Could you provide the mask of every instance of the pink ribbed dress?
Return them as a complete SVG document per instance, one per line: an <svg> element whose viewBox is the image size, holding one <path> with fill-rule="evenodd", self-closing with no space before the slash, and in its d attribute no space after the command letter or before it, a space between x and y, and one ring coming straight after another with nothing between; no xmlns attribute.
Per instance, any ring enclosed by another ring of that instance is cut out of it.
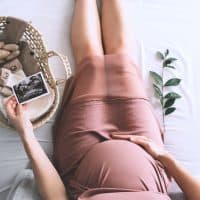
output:
<svg viewBox="0 0 200 200"><path fill-rule="evenodd" d="M67 189L70 200L169 200L167 193L167 188L170 181L162 165L151 157L143 148L127 140L115 140L110 137L111 133L142 135L151 138L163 149L162 132L143 87L141 77L138 73L137 67L127 55L118 54L116 55L111 55L88 57L81 63L77 67L75 75L67 81L60 111L58 114L54 127L54 158L56 167Z"/></svg>

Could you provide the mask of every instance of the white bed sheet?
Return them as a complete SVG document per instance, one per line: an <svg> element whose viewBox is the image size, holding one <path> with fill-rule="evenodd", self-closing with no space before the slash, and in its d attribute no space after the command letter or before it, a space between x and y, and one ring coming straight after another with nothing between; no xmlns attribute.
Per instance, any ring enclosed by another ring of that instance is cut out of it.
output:
<svg viewBox="0 0 200 200"><path fill-rule="evenodd" d="M177 63L177 70L174 75L183 78L181 86L176 89L184 97L176 102L177 111L166 119L166 135L165 133L166 148L184 165L196 176L198 176L200 167L200 133L198 124L200 112L200 94L199 90L200 82L199 76L200 72L199 62L200 42L200 30L199 26L200 12L199 14L200 2L197 0L162 0L124 0L127 11L127 19L130 24L130 31L133 37L134 47L132 51L136 61L142 68L146 86L150 96L153 96L150 82L148 75L149 70L159 70L159 63L155 57L155 53L158 49L163 51L168 47L172 54L180 60ZM73 0L56 0L58 1L40 0L29 1L21 0L16 1L10 0L1 0L0 12L2 16L13 16L20 17L32 22L32 24L40 30L46 43L47 48L56 50L68 56L73 67L74 63L70 47L69 38L70 25L73 9ZM28 166L28 160L18 136L15 132L1 128L0 131L0 200L4 199L13 179L20 170ZM40 142L50 157L52 153L52 146L51 129L54 119L52 119L44 126L36 131L37 138ZM58 61L52 60L52 67L57 77L64 78L64 71L61 64ZM158 116L160 113L160 108L155 105ZM59 87L62 94L63 87Z"/></svg>

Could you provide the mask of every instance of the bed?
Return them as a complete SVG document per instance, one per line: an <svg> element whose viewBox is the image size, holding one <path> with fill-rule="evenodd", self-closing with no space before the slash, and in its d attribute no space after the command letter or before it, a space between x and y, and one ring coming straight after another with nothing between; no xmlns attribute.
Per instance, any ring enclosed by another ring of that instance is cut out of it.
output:
<svg viewBox="0 0 200 200"><path fill-rule="evenodd" d="M133 40L133 48L132 53L135 57L135 61L141 66L144 78L145 85L152 100L154 102L151 82L149 79L149 70L159 71L161 65L156 58L155 54L158 50L163 51L168 48L173 56L178 57L177 69L172 75L180 77L182 81L181 85L176 89L183 97L176 102L177 111L173 114L166 117L165 122L166 126L165 141L166 148L196 177L200 177L200 147L199 143L200 139L200 133L198 123L198 116L200 113L200 94L199 90L200 80L199 76L200 72L199 59L200 28L198 27L200 15L199 11L200 3L198 0L186 1L188 0L167 0L163 1L157 0L123 0L127 10L126 14ZM29 1L21 0L16 1L8 0L1 0L0 12L2 16L12 16L19 17L31 22L41 33L48 49L56 50L63 54L68 55L73 71L74 62L70 46L69 36L71 19L73 11L74 0L60 0L54 1L42 0ZM31 167L19 138L15 132L4 128L0 128L0 200L5 200L16 175L22 170ZM35 131L38 140L51 159L52 153L52 145L51 128L54 121L54 116L50 121L40 128ZM61 63L56 60L51 60L51 66L57 78L64 78L64 70ZM178 187L174 184L169 192L173 200L180 200L184 199ZM161 119L160 106L153 104L156 110L159 119ZM64 85L59 88L62 95Z"/></svg>

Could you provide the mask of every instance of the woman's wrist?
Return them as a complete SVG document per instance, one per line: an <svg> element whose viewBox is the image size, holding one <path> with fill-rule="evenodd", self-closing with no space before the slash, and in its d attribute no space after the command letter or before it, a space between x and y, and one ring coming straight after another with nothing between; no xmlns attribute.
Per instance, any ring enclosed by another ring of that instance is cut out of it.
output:
<svg viewBox="0 0 200 200"><path fill-rule="evenodd" d="M175 158L168 152L166 151L162 154L158 155L157 160L161 162L164 166L164 167L168 168L170 164L171 167L171 165L176 163L176 162Z"/></svg>
<svg viewBox="0 0 200 200"><path fill-rule="evenodd" d="M26 129L21 129L23 130L19 130L19 133L23 141L24 140L25 140L29 138L30 137L34 136L34 134L33 129L28 129L30 130Z"/></svg>

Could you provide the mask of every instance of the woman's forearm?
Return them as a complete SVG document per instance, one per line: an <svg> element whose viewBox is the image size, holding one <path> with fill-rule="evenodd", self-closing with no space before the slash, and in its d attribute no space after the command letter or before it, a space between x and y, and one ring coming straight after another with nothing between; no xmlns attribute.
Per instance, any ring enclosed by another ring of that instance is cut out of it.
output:
<svg viewBox="0 0 200 200"><path fill-rule="evenodd" d="M165 167L175 180L182 190L186 196L188 200L199 200L200 198L200 181L195 178L189 174L189 172L176 161L170 154L166 153L166 154L159 156L158 159Z"/></svg>
<svg viewBox="0 0 200 200"><path fill-rule="evenodd" d="M40 193L43 199L48 200L53 200L57 199L62 200L66 200L66 193L64 185L61 180L56 170L51 162L48 158L47 156L38 142L32 130L28 133L23 133L22 139L24 146L25 149L31 162L32 167Z"/></svg>

